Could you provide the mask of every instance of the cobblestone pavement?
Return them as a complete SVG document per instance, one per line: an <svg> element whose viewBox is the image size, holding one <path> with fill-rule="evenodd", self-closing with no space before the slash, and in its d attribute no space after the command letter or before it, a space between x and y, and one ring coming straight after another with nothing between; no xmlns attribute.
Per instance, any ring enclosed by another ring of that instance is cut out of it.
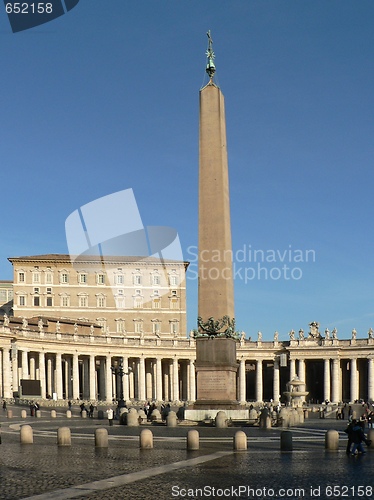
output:
<svg viewBox="0 0 374 500"><path fill-rule="evenodd" d="M308 420L301 426L292 429L294 446L293 453L281 453L279 439L281 429L262 430L250 427L242 427L248 438L248 451L233 452L233 437L239 428L218 429L209 427L196 427L200 434L200 450L189 453L186 448L186 437L189 427L168 428L161 426L147 426L154 434L154 449L139 450L139 433L143 427L130 428L116 424L108 428L106 420L81 419L77 410L70 420L61 411L56 419L50 419L50 411L42 411L42 418L20 418L21 409L14 407L14 417L8 420L3 412L0 416L2 443L0 447L0 499L8 500L28 499L49 500L75 498L94 500L150 499L165 500L176 498L198 499L202 498L283 499L319 498L374 499L374 450L369 450L365 456L351 457L345 454L346 439L344 434L345 422L330 420ZM339 452L329 452L324 450L324 436L327 429L335 429L341 432ZM109 431L109 447L105 449L94 449L94 430L104 426ZM57 429L64 426L71 427L72 443L69 447L57 447ZM20 428L23 424L31 424L34 434L34 444L20 445Z"/></svg>

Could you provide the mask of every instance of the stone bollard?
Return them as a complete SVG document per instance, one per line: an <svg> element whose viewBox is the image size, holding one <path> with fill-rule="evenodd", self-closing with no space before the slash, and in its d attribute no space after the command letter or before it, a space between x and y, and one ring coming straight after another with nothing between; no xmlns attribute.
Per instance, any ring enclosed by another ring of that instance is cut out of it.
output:
<svg viewBox="0 0 374 500"><path fill-rule="evenodd" d="M280 426L284 428L288 428L290 425L290 423L289 412L287 408L282 408L280 411L278 419Z"/></svg>
<svg viewBox="0 0 374 500"><path fill-rule="evenodd" d="M146 423L147 421L147 416L144 411L145 410L141 409L139 410L138 411L138 415L139 423Z"/></svg>
<svg viewBox="0 0 374 500"><path fill-rule="evenodd" d="M98 410L98 419L100 420L104 419L104 411L102 410Z"/></svg>
<svg viewBox="0 0 374 500"><path fill-rule="evenodd" d="M55 418L57 417L57 413L56 410L52 409L54 410L51 410L51 418Z"/></svg>
<svg viewBox="0 0 374 500"><path fill-rule="evenodd" d="M95 430L95 447L102 448L108 448L108 433L107 429L103 428L100 428Z"/></svg>
<svg viewBox="0 0 374 500"><path fill-rule="evenodd" d="M27 417L27 411L25 410L21 410L21 417L22 419L26 419Z"/></svg>
<svg viewBox="0 0 374 500"><path fill-rule="evenodd" d="M338 431L334 430L331 429L326 432L325 437L325 449L331 451L337 451L339 447L339 435Z"/></svg>
<svg viewBox="0 0 374 500"><path fill-rule="evenodd" d="M233 446L234 450L239 451L247 450L247 437L244 431L237 431L234 436L233 441Z"/></svg>
<svg viewBox="0 0 374 500"><path fill-rule="evenodd" d="M127 425L130 427L134 427L139 426L139 422L138 415L137 411L131 411L135 409L132 409L128 412L127 417Z"/></svg>
<svg viewBox="0 0 374 500"><path fill-rule="evenodd" d="M87 418L87 411L83 410L81 416L83 418Z"/></svg>
<svg viewBox="0 0 374 500"><path fill-rule="evenodd" d="M143 449L152 449L153 447L153 435L151 430L149 429L143 429L140 434L140 439L139 437L140 444L140 448Z"/></svg>
<svg viewBox="0 0 374 500"><path fill-rule="evenodd" d="M215 426L218 428L223 428L227 427L227 416L225 412L224 411L220 411L216 414L215 421Z"/></svg>
<svg viewBox="0 0 374 500"><path fill-rule="evenodd" d="M271 428L271 421L268 408L263 408L260 415L259 424L260 428L267 429Z"/></svg>
<svg viewBox="0 0 374 500"><path fill-rule="evenodd" d="M194 430L189 430L187 434L187 450L191 451L195 450L199 450L199 433L197 430L193 429Z"/></svg>
<svg viewBox="0 0 374 500"><path fill-rule="evenodd" d="M370 446L368 446L368 448L373 450L374 448L374 430L373 428L369 428L371 429L368 429L367 437L371 442Z"/></svg>
<svg viewBox="0 0 374 500"><path fill-rule="evenodd" d="M257 411L253 408L249 410L249 424L255 425L253 424L257 423L258 415Z"/></svg>
<svg viewBox="0 0 374 500"><path fill-rule="evenodd" d="M293 439L292 432L290 431L282 431L280 435L280 447L281 451L293 451Z"/></svg>
<svg viewBox="0 0 374 500"><path fill-rule="evenodd" d="M8 409L7 412L7 418L10 419L13 417L13 411L10 409Z"/></svg>
<svg viewBox="0 0 374 500"><path fill-rule="evenodd" d="M58 446L70 446L71 444L71 435L70 428L66 427L59 427L57 431L57 442Z"/></svg>
<svg viewBox="0 0 374 500"><path fill-rule="evenodd" d="M72 418L72 414L71 410L67 410L66 413L66 418Z"/></svg>
<svg viewBox="0 0 374 500"><path fill-rule="evenodd" d="M36 415L35 413L36 417L37 418L41 418L42 415L40 410L36 410Z"/></svg>
<svg viewBox="0 0 374 500"><path fill-rule="evenodd" d="M20 429L20 440L21 444L33 444L33 430L31 426L29 425L22 425Z"/></svg>
<svg viewBox="0 0 374 500"><path fill-rule="evenodd" d="M177 427L177 417L175 412L174 411L170 411L166 418L166 425L169 427Z"/></svg>

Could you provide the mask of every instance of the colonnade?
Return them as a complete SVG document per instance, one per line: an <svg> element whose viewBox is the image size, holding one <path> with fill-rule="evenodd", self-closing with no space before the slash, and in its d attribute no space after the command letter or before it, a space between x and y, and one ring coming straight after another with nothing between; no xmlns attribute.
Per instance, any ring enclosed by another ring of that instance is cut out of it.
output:
<svg viewBox="0 0 374 500"><path fill-rule="evenodd" d="M40 381L41 398L51 397L57 399L113 401L120 398L122 392L125 400L142 400L196 401L195 349L189 348L175 350L168 348L162 355L162 348L156 353L122 352L107 352L101 347L100 354L93 352L66 351L50 352L46 349L37 351L30 347L15 347L11 345L0 347L0 396L4 398L13 397L23 381L32 380ZM347 401L351 402L361 399L374 401L374 356L367 351L361 355L350 355L329 357L327 353L318 357L309 357L304 350L304 357L288 351L286 365L282 366L281 359L278 353L238 349L237 399L242 403L249 401L267 401L271 399L276 402L280 400L288 382L297 377L306 384L299 389L309 391L306 401L319 402L327 400L332 402ZM117 372L120 365L122 377Z"/></svg>
<svg viewBox="0 0 374 500"><path fill-rule="evenodd" d="M103 355L73 353L69 354L59 352L53 353L42 351L36 351L20 350L16 353L12 353L11 349L3 348L0 357L0 367L2 375L0 379L0 396L7 398L12 397L25 380L37 380L40 384L41 397L45 398L81 400L81 399L110 401L119 399L122 393L125 400L133 399L142 400L168 400L172 401L185 400L196 400L194 360L175 356L169 358L157 357L114 355L110 353ZM120 374L118 369L120 365Z"/></svg>

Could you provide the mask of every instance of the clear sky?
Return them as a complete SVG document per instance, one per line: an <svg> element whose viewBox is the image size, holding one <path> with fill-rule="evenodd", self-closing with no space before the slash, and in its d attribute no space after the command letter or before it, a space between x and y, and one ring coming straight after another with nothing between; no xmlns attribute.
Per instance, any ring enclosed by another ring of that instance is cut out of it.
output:
<svg viewBox="0 0 374 500"><path fill-rule="evenodd" d="M276 329L281 340L287 340L290 329L307 331L310 321L320 321L320 330L337 328L339 338L349 338L354 327L363 339L374 325L373 170L374 144L374 3L370 0L281 0L194 0L184 1L170 0L131 2L124 0L83 0L67 14L47 24L13 34L4 9L0 14L0 46L2 77L0 136L2 223L0 255L0 279L12 279L12 267L7 257L48 253L68 253L64 226L67 216L83 204L125 188L133 188L144 225L174 227L179 233L185 259L192 261L188 282L188 329L195 328L197 312L196 250L197 240L198 134L198 91L205 81L206 31L211 29L216 57L217 81L225 96L229 160L233 245L235 260L235 301L237 327L253 339L261 329L264 340L272 338Z"/></svg>

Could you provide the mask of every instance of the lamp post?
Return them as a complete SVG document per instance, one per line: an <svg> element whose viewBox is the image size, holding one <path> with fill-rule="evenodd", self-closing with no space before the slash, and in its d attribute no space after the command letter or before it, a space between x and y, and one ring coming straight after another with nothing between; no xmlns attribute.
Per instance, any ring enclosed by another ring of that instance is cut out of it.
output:
<svg viewBox="0 0 374 500"><path fill-rule="evenodd" d="M127 372L124 371L123 363L123 359L122 356L119 360L119 362L114 365L111 366L112 373L115 375L116 385L116 389L117 389L117 377L119 377L120 383L120 397L118 403L118 407L120 408L125 406L123 387L123 376L125 375L129 375L133 368L129 367ZM117 394L117 390L116 390L116 394Z"/></svg>

